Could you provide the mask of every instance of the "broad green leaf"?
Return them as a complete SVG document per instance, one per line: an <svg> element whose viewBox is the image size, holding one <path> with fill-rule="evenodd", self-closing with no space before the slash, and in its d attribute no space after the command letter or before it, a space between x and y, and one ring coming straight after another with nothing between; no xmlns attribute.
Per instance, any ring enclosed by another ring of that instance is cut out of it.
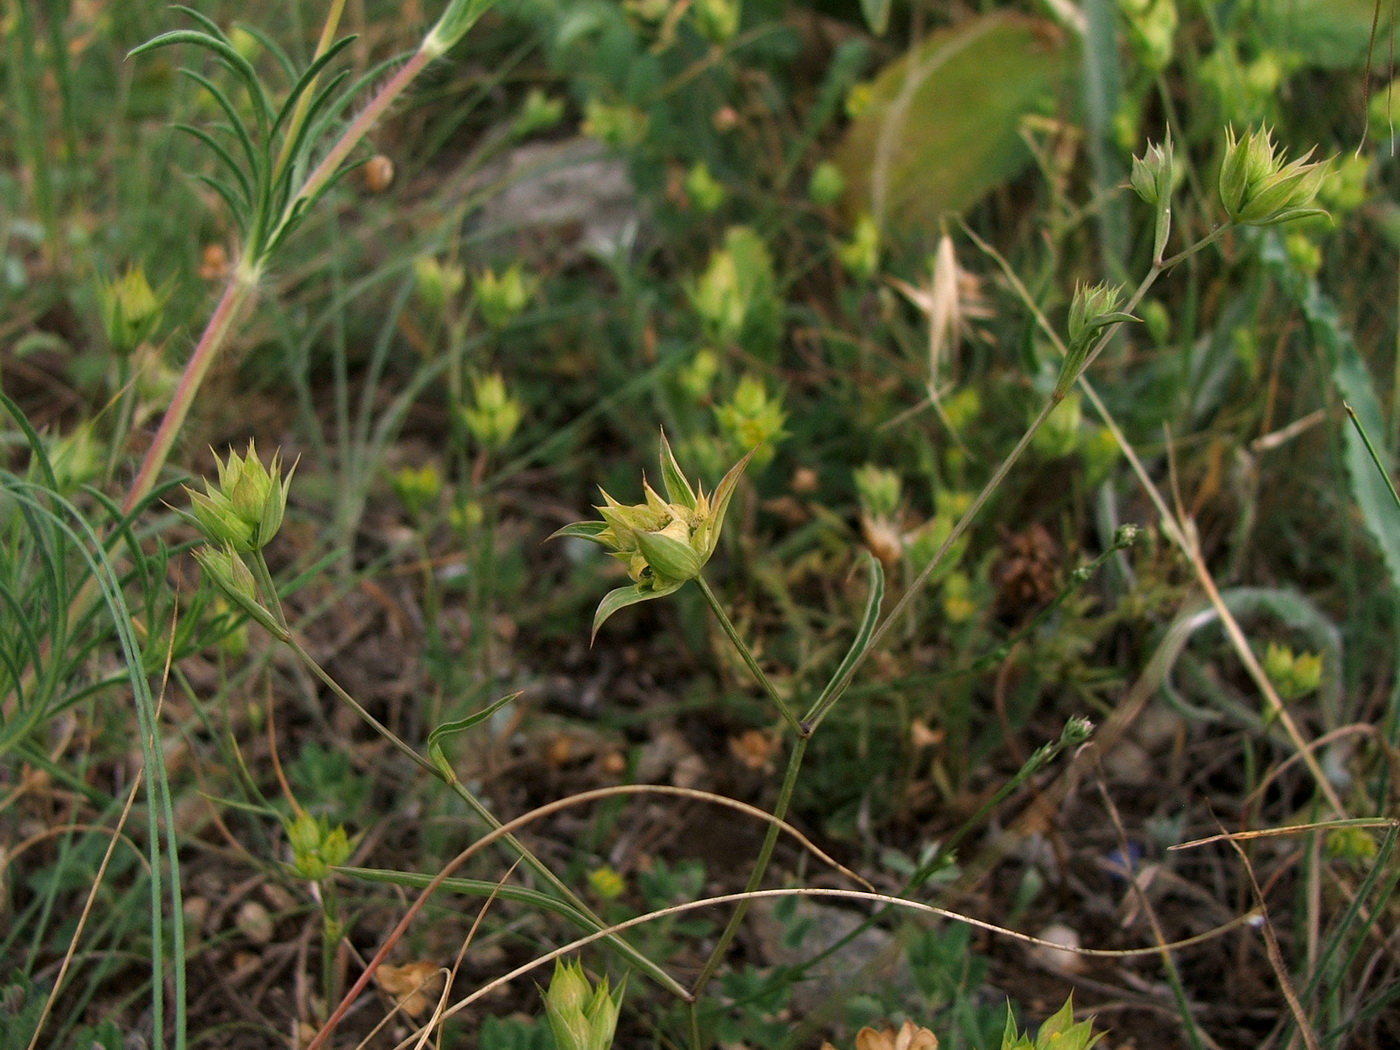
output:
<svg viewBox="0 0 1400 1050"><path fill-rule="evenodd" d="M1261 45L1300 58L1305 65L1332 69L1359 68L1365 64L1371 44L1373 24L1376 28L1374 64L1384 67L1395 12L1389 0L1255 0L1247 17L1250 31L1256 34Z"/></svg>
<svg viewBox="0 0 1400 1050"><path fill-rule="evenodd" d="M1315 278L1300 282L1288 267L1281 241L1274 236L1265 242L1262 255L1282 284L1294 293L1316 343L1326 354L1332 370L1332 381L1342 399L1352 407L1359 427L1374 437L1388 433L1372 377L1349 331L1342 324L1335 304L1323 291ZM1344 458L1353 496L1367 529L1380 551L1393 589L1400 590L1400 509L1393 499L1388 481L1380 472L1356 426L1344 427ZM1380 447L1375 450L1386 474L1395 468L1391 451Z"/></svg>
<svg viewBox="0 0 1400 1050"><path fill-rule="evenodd" d="M937 32L880 72L833 158L847 181L846 209L852 216L868 211L883 229L917 227L933 231L946 213L964 211L988 191L1019 172L1033 159L1021 136L1022 120L1031 113L1055 113L1076 68L1071 40L1049 21L1006 15L988 15Z"/></svg>

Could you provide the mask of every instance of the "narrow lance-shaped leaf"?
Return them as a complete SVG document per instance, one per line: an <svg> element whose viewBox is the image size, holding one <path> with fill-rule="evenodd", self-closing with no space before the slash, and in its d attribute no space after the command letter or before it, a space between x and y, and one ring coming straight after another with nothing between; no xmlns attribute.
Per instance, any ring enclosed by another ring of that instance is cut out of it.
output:
<svg viewBox="0 0 1400 1050"><path fill-rule="evenodd" d="M624 608L669 595L680 589L684 582L670 584L651 590L644 590L635 585L615 589L607 594L600 603L595 613L592 628L591 644L603 624L615 613Z"/></svg>
<svg viewBox="0 0 1400 1050"><path fill-rule="evenodd" d="M757 449L749 452L727 472L714 493L710 519L711 525L704 537L704 547L706 559L716 549L728 507L739 481Z"/></svg>
<svg viewBox="0 0 1400 1050"><path fill-rule="evenodd" d="M866 551L865 557L868 573L868 595L860 624L848 652L819 697L803 719L804 731L811 733L835 704L848 686L856 668L870 647L881 609L885 588L883 569L878 559Z"/></svg>
<svg viewBox="0 0 1400 1050"><path fill-rule="evenodd" d="M456 780L456 775L445 755L441 742L449 736L464 732L485 721L501 709L518 698L522 694L518 691L502 697L486 708L462 719L441 724L430 733L427 744L428 754L433 763L449 782Z"/></svg>
<svg viewBox="0 0 1400 1050"><path fill-rule="evenodd" d="M660 439L660 455L664 487L668 501L682 504L693 510L697 504L697 497L689 482L685 477L678 464L663 430Z"/></svg>

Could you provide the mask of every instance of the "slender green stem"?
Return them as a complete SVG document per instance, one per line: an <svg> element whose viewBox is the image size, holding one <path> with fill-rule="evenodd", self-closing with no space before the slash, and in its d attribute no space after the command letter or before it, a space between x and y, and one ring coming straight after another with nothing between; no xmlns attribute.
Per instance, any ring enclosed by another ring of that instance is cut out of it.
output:
<svg viewBox="0 0 1400 1050"><path fill-rule="evenodd" d="M340 919L337 895L333 879L324 879L319 884L321 899L323 926L322 935L322 991L327 1004L335 1002L339 999L341 992L337 978L337 969L335 965L335 956L344 932L344 927Z"/></svg>
<svg viewBox="0 0 1400 1050"><path fill-rule="evenodd" d="M770 823L745 891L750 894L760 888L778 839L783 822L789 809L810 737L798 734L795 738L777 803L773 811L774 820ZM693 1050L702 1050L699 1036L698 1005L701 994L726 954L746 916L751 902L744 900L739 903L692 987L693 1000L690 1005L691 1037Z"/></svg>
<svg viewBox="0 0 1400 1050"><path fill-rule="evenodd" d="M370 726L406 758L437 779L444 779L440 770L432 763L375 718L331 676L325 671L292 634L288 633L282 639L296 654L316 677L320 680L342 701L352 708L366 724Z"/></svg>
<svg viewBox="0 0 1400 1050"><path fill-rule="evenodd" d="M286 638L290 638L291 630L284 613L274 579L261 549L252 552L253 572L263 597L262 606L270 610L279 629Z"/></svg>
<svg viewBox="0 0 1400 1050"><path fill-rule="evenodd" d="M695 578L707 603L719 622L722 628L743 659L752 674L779 710L783 718L794 731L802 735L801 725L792 710L779 694L757 662L749 648L740 636L713 592L701 575Z"/></svg>

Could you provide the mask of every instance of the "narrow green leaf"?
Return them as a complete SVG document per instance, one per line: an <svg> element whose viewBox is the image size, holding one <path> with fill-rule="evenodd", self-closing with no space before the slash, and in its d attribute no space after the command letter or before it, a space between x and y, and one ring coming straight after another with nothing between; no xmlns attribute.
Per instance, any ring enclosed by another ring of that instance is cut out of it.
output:
<svg viewBox="0 0 1400 1050"><path fill-rule="evenodd" d="M266 132L272 116L270 103L253 67L223 36L194 30L176 30L161 35L129 52L128 57L139 56L160 47L188 44L210 52L244 84L254 105L255 116L261 131ZM209 22L202 16L197 16L204 22ZM187 8L187 13L196 14Z"/></svg>
<svg viewBox="0 0 1400 1050"><path fill-rule="evenodd" d="M272 37L255 24L239 21L234 24L240 30L252 37L276 60L289 81L297 79L296 65L283 47Z"/></svg>
<svg viewBox="0 0 1400 1050"><path fill-rule="evenodd" d="M812 732L835 704L848 686L855 668L869 649L879 617L885 589L885 578L880 562L868 552L864 554L868 573L868 594L864 611L857 632L844 659L802 721L808 733Z"/></svg>
<svg viewBox="0 0 1400 1050"><path fill-rule="evenodd" d="M590 932L599 928L574 907L551 895L540 891L494 881L450 877L441 881L439 888L447 892L482 897L496 896L501 899L529 905L541 911L556 914L572 922L579 928ZM340 866L334 869L339 873L369 882L424 890L433 883L435 875L387 869L370 869Z"/></svg>
<svg viewBox="0 0 1400 1050"><path fill-rule="evenodd" d="M197 72L183 67L181 73L205 89L224 112L229 121L229 130L238 140L245 157L248 172L255 177L263 151L258 149L244 124L240 114L224 92L210 80Z"/></svg>
<svg viewBox="0 0 1400 1050"><path fill-rule="evenodd" d="M591 644L603 624L615 613L624 608L669 595L679 589L684 584L675 583L648 590L644 590L635 585L618 588L608 593L602 600L596 610L592 628Z"/></svg>
<svg viewBox="0 0 1400 1050"><path fill-rule="evenodd" d="M672 503L682 504L689 509L695 509L697 502L697 497L693 489L681 470L675 458L663 429L660 436L660 456L664 487L667 500Z"/></svg>
<svg viewBox="0 0 1400 1050"><path fill-rule="evenodd" d="M352 35L338 40L330 47L295 80L274 120L271 131L274 135L290 118L296 107L297 102L303 94L310 90L321 73L357 38ZM348 76L348 71L343 75Z"/></svg>
<svg viewBox="0 0 1400 1050"><path fill-rule="evenodd" d="M581 521L562 527L551 535L548 540L571 537L589 540L595 542L605 542L598 537L610 527L603 521Z"/></svg>
<svg viewBox="0 0 1400 1050"><path fill-rule="evenodd" d="M466 731L488 719L499 710L519 697L522 694L518 691L502 697L486 708L462 719L441 724L430 733L427 744L427 748L430 759L449 782L456 779L455 773L443 750L442 741L448 737Z"/></svg>
<svg viewBox="0 0 1400 1050"><path fill-rule="evenodd" d="M237 198L226 184L202 173L196 173L192 177L213 190L223 199L240 227L245 227L250 206Z"/></svg>
<svg viewBox="0 0 1400 1050"><path fill-rule="evenodd" d="M176 129L186 133L197 139L212 152L228 170L238 182L242 198L246 205L251 205L252 201L250 186L244 173L232 156L222 144L210 134L202 129L188 124L180 123L173 125Z"/></svg>

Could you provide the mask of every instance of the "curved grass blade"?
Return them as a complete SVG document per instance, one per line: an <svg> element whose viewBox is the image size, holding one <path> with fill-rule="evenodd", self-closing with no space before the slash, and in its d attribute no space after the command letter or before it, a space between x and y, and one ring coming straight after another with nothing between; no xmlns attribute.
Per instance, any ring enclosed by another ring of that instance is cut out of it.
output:
<svg viewBox="0 0 1400 1050"><path fill-rule="evenodd" d="M221 40L209 34L193 30L175 30L160 35L130 51L127 57L139 57L160 48L187 44L208 50L243 83L253 104L254 117L258 124L259 131L265 135L273 116L271 105L253 67L226 39Z"/></svg>
<svg viewBox="0 0 1400 1050"><path fill-rule="evenodd" d="M255 39L277 62L286 77L291 81L297 77L295 64L284 48L273 38L257 26L253 24L240 21L235 24L237 28Z"/></svg>

